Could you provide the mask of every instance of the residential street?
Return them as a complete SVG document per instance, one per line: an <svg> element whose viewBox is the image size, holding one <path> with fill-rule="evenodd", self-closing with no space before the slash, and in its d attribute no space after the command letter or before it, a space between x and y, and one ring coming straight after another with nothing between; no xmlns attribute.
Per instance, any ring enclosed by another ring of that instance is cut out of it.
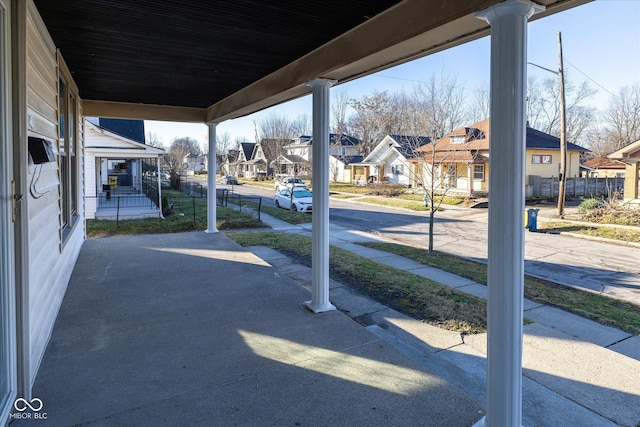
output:
<svg viewBox="0 0 640 427"><path fill-rule="evenodd" d="M603 293L609 296L640 304L640 248L547 233L534 233L525 231L525 269L526 273L567 285ZM373 205L340 200L330 200L330 222L345 228L376 234L403 243L426 246L428 242L428 214ZM487 254L487 209L463 209L445 206L445 211L437 213L435 226L434 249L486 262ZM247 186L234 186L234 192L263 196L269 204L273 203L273 190Z"/></svg>

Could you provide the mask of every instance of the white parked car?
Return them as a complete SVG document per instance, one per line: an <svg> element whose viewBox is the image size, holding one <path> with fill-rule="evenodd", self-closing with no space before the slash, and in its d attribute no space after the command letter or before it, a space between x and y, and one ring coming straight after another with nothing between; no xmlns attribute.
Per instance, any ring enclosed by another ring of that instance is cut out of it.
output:
<svg viewBox="0 0 640 427"><path fill-rule="evenodd" d="M292 195L290 189L285 188L275 195L274 200L276 207L280 208L289 209L293 206L293 210L300 212L312 213L312 193L306 189L300 189L294 188Z"/></svg>
<svg viewBox="0 0 640 427"><path fill-rule="evenodd" d="M276 193L285 188L298 188L307 190L309 189L308 185L303 182L300 178L286 177L275 181L274 186Z"/></svg>

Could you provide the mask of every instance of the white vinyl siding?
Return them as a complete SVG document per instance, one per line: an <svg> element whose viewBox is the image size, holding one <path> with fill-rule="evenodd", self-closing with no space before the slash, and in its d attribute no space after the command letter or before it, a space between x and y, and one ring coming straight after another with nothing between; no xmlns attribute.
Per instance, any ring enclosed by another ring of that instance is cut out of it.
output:
<svg viewBox="0 0 640 427"><path fill-rule="evenodd" d="M60 173L59 166L58 109L59 69L56 48L33 4L29 2L27 18L27 68L26 72L27 94L27 134L51 142L57 160L36 165L29 161L27 176L29 191L24 200L28 213L28 260L29 264L27 289L29 302L29 333L30 365L27 370L33 382L51 333L61 303L84 237L83 220L79 222L62 240L62 223ZM76 153L78 172L81 166L82 138L81 103L77 109L78 117L75 123L78 147ZM77 172L75 182L77 194L81 194L82 176ZM77 93L71 77L67 77L68 88ZM82 215L82 204L76 199L75 207L78 214Z"/></svg>

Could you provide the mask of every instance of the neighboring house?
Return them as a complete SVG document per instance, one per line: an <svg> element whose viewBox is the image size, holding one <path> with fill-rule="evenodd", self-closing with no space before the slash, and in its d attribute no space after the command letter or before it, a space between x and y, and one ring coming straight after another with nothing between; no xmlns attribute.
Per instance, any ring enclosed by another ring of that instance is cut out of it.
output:
<svg viewBox="0 0 640 427"><path fill-rule="evenodd" d="M187 175L191 175L196 174L207 172L208 155L204 154L195 154L191 153L184 157L184 162L186 166L186 171Z"/></svg>
<svg viewBox="0 0 640 427"><path fill-rule="evenodd" d="M87 219L99 218L104 219L110 218L111 213L109 208L116 206L114 202L116 194L127 198L128 202L121 205L137 209L136 217L160 216L160 211L157 200L151 200L147 199L148 189L144 187L151 184L158 189L160 184L159 171L159 160L166 152L162 149L146 145L96 125L93 121L85 120L85 166L84 170L85 184L85 214ZM158 197L154 190L153 199Z"/></svg>
<svg viewBox="0 0 640 427"><path fill-rule="evenodd" d="M285 152L279 156L269 164L274 168L276 175L311 175L313 137L306 135L302 135L294 140L292 143L283 147ZM329 156L335 156L334 161L335 166L338 172L345 167L344 161L351 157L360 155L360 140L351 136L344 134L329 134ZM344 172L339 174L343 176ZM341 167L339 163L343 163Z"/></svg>
<svg viewBox="0 0 640 427"><path fill-rule="evenodd" d="M276 168L274 167L276 159L285 152L284 146L291 144L294 140L286 140L270 138L263 138L257 145L254 158L259 158L265 160L266 172L266 176L274 176L275 169L279 169L280 165Z"/></svg>
<svg viewBox="0 0 640 427"><path fill-rule="evenodd" d="M639 170L640 166L640 139L631 143L617 151L608 155L607 157L612 160L620 162L625 165L624 201L638 200L640 197L640 174Z"/></svg>
<svg viewBox="0 0 640 427"><path fill-rule="evenodd" d="M586 176L591 178L604 177L615 178L613 177L621 178L625 176L625 165L621 162L609 159L607 156L600 156L588 160L582 163L582 167L583 171L586 171Z"/></svg>
<svg viewBox="0 0 640 427"><path fill-rule="evenodd" d="M395 183L410 186L416 186L416 166L410 161L420 154L417 150L430 142L430 138L423 136L393 135L386 135L361 162L351 164L352 182L357 185L364 185L377 182L384 183Z"/></svg>
<svg viewBox="0 0 640 427"><path fill-rule="evenodd" d="M489 145L490 139L490 120L487 119L467 127L462 127L447 134L432 144L425 145L420 150L424 155L418 160L423 163L424 184L429 185L434 178L438 190L466 196L482 196L488 194L489 172L488 167L490 159ZM558 177L560 164L560 139L527 126L526 133L525 184L530 184L541 177ZM590 150L568 142L566 173L567 177L580 176L580 156Z"/></svg>
<svg viewBox="0 0 640 427"><path fill-rule="evenodd" d="M240 177L246 177L253 169L251 165L247 164L247 161L251 159L252 154L256 144L248 142L241 142L239 146L238 155L235 161L231 165L231 169L236 173L229 173L232 175Z"/></svg>
<svg viewBox="0 0 640 427"><path fill-rule="evenodd" d="M310 161L298 155L282 154L276 158L273 162L270 163L270 167L273 171L275 176L289 176L310 175Z"/></svg>
<svg viewBox="0 0 640 427"><path fill-rule="evenodd" d="M221 167L222 175L226 175L237 176L238 172L236 166L237 161L239 154L239 150L228 150L227 152L221 155Z"/></svg>
<svg viewBox="0 0 640 427"><path fill-rule="evenodd" d="M263 139L260 142L256 143L252 153L250 159L243 163L245 170L245 177L251 177L261 179L261 180L271 173L270 161L274 158L269 159L269 154L275 152L275 145L277 145L277 141L272 139Z"/></svg>
<svg viewBox="0 0 640 427"><path fill-rule="evenodd" d="M334 182L351 183L352 181L352 171L351 164L360 162L364 159L362 155L329 155L329 170L330 180Z"/></svg>

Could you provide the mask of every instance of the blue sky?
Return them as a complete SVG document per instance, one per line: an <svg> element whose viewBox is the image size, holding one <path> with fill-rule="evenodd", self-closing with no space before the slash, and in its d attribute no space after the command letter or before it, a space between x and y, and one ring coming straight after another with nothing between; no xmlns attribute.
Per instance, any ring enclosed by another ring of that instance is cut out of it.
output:
<svg viewBox="0 0 640 427"><path fill-rule="evenodd" d="M586 80L599 91L592 101L595 108L604 108L611 93L617 93L621 87L640 84L640 0L599 0L530 23L528 35L528 61L552 70L558 69L557 33L562 32L564 64L571 81L578 83ZM382 90L393 92L402 90L411 91L417 82L427 80L435 73L457 73L459 83L473 95L473 91L489 85L490 38L485 38L335 87L332 92L346 90L349 97L358 97ZM223 122L217 126L218 135L228 131L233 142L238 138L254 142L254 122L272 113L289 116L293 120L298 114L305 113L311 116L311 97L307 96L242 118ZM207 127L201 124L171 123L146 121L146 132L153 131L166 146L175 138L188 136L201 142L203 148L207 141ZM528 74L547 79L552 74L529 65Z"/></svg>

